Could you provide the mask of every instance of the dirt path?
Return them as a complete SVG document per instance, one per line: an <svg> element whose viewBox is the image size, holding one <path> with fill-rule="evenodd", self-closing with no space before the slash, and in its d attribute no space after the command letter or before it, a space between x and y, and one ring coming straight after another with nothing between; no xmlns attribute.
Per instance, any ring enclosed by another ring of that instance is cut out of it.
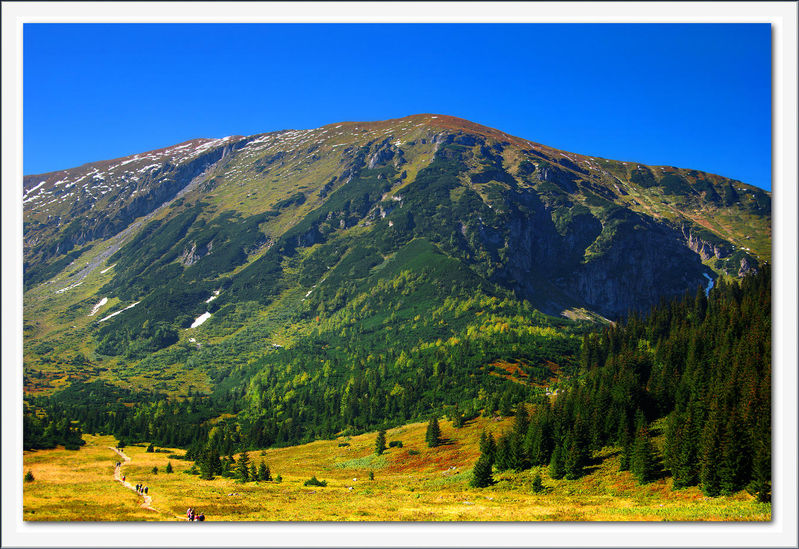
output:
<svg viewBox="0 0 799 549"><path fill-rule="evenodd" d="M136 487L135 484L131 484L127 479L123 480L123 473L122 468L130 462L131 458L126 455L119 448L109 447L109 449L115 452L122 460L119 466L115 467L114 474L114 480L118 481L124 486L131 490L136 491ZM140 506L151 511L166 514L170 514L159 510L152 506L152 496L148 494L141 494L143 501ZM178 520L187 520L186 517L182 517L178 515L171 515Z"/></svg>

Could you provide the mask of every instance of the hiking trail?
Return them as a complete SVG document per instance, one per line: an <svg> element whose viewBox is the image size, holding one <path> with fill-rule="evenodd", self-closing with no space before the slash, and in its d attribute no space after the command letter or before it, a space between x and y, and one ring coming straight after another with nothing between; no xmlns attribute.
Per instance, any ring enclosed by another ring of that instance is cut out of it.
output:
<svg viewBox="0 0 799 549"><path fill-rule="evenodd" d="M107 447L111 450L118 454L121 459L121 465L114 468L114 479L130 490L136 491L136 487L135 484L131 484L127 479L123 481L122 467L131 462L131 458L118 448L112 447ZM145 509L155 512L169 515L169 513L162 511L152 506L152 497L149 493L145 495L138 492L142 497L143 501L140 506ZM178 520L187 520L187 518L176 515L171 515Z"/></svg>

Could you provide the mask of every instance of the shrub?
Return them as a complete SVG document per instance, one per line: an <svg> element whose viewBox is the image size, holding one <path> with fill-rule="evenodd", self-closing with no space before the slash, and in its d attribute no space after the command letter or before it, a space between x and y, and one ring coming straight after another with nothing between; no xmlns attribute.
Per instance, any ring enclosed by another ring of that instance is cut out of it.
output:
<svg viewBox="0 0 799 549"><path fill-rule="evenodd" d="M165 473L170 474L173 472L173 468L170 461L168 463L165 469Z"/></svg>
<svg viewBox="0 0 799 549"><path fill-rule="evenodd" d="M390 441L388 446L393 448L394 447L401 448L404 446L403 445L402 441L397 440L395 441Z"/></svg>
<svg viewBox="0 0 799 549"><path fill-rule="evenodd" d="M31 470L28 470L24 477L24 481L27 482L32 482L35 480L34 475L33 475Z"/></svg>
<svg viewBox="0 0 799 549"><path fill-rule="evenodd" d="M311 478L305 481L303 485L306 486L318 486L323 487L327 486L327 481L322 481L318 480L315 476L312 476Z"/></svg>
<svg viewBox="0 0 799 549"><path fill-rule="evenodd" d="M154 474L158 474L158 467L156 466L154 466L151 471L153 475Z"/></svg>
<svg viewBox="0 0 799 549"><path fill-rule="evenodd" d="M411 450L408 450L408 455L418 455L419 453L419 451L413 449L409 449Z"/></svg>
<svg viewBox="0 0 799 549"><path fill-rule="evenodd" d="M146 452L150 453L154 453L155 451L155 449L152 443L151 442L147 448L146 447Z"/></svg>

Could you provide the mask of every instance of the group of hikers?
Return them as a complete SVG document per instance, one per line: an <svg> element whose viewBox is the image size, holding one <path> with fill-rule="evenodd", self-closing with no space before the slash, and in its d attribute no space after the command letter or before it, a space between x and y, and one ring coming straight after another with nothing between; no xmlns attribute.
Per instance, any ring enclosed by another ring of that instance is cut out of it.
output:
<svg viewBox="0 0 799 549"><path fill-rule="evenodd" d="M115 466L117 470L119 470L121 466L121 462L117 461ZM124 483L126 479L125 475L121 475L121 481Z"/></svg>
<svg viewBox="0 0 799 549"><path fill-rule="evenodd" d="M205 521L205 515L201 513L197 513L193 508L188 508L186 514L188 521Z"/></svg>
<svg viewBox="0 0 799 549"><path fill-rule="evenodd" d="M135 488L138 494L139 493L145 495L147 495L148 491L148 487L143 485L144 484L137 484Z"/></svg>

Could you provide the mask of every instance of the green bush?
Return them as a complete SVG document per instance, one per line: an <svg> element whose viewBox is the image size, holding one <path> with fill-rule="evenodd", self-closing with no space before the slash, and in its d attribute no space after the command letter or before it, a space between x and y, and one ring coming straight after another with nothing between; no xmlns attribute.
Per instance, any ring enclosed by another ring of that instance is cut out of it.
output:
<svg viewBox="0 0 799 549"><path fill-rule="evenodd" d="M327 486L327 481L323 481L318 480L315 476L312 476L311 478L305 481L303 485L306 486L318 486L323 487Z"/></svg>

